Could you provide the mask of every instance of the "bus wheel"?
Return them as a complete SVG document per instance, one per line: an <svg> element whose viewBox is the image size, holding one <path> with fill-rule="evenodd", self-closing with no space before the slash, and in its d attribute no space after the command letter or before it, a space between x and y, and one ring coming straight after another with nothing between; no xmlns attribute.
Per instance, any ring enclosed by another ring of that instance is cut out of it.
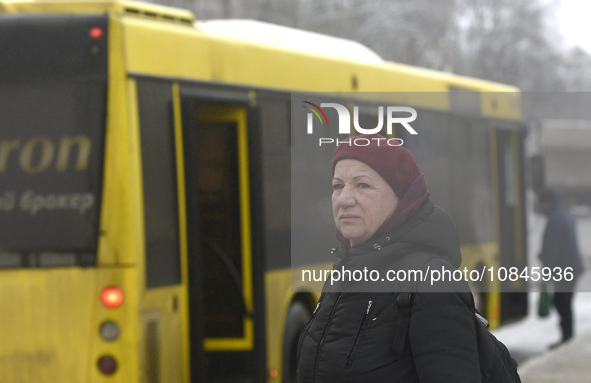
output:
<svg viewBox="0 0 591 383"><path fill-rule="evenodd" d="M285 332L283 346L283 366L282 383L297 383L297 351L298 343L301 332L306 325L311 315L309 309L301 302L295 301L290 307L288 311L285 326Z"/></svg>

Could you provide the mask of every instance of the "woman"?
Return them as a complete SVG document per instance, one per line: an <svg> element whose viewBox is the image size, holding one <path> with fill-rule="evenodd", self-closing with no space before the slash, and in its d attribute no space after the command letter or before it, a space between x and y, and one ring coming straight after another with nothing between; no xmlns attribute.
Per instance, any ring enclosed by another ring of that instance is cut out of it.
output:
<svg viewBox="0 0 591 383"><path fill-rule="evenodd" d="M405 323L404 308L398 307L394 283L380 279L376 282L358 284L345 281L326 283L318 305L300 339L298 377L301 382L481 382L471 297L466 283L462 281L456 292L440 292L428 282L420 282L412 306L412 314ZM397 270L405 256L428 252L434 256L421 268L456 270L462 261L455 227L446 211L430 203L424 178L408 149L388 145L384 137L373 134L354 137L363 147L341 142L334 153L332 162L333 184L332 204L337 237L343 243L337 250L333 270L379 270L383 278L387 269Z"/></svg>

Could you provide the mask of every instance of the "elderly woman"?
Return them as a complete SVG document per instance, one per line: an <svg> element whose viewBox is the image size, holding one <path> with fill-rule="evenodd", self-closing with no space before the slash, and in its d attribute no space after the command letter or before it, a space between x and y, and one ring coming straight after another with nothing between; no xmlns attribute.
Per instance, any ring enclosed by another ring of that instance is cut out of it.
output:
<svg viewBox="0 0 591 383"><path fill-rule="evenodd" d="M361 291L351 283L326 283L317 307L300 340L298 354L298 375L300 382L481 382L472 298L466 283L463 292L439 292L427 282L419 282L410 315L398 304L393 282L379 280L373 293L366 285ZM399 146L390 146L382 136L373 134L354 137L367 139L369 146L358 146L342 143L335 150L332 161L333 185L332 204L337 237L343 243L337 250L333 270L381 269L397 270L407 255L419 252L433 254L424 267L454 270L461 264L461 255L455 226L446 212L430 202L424 177L408 150Z"/></svg>

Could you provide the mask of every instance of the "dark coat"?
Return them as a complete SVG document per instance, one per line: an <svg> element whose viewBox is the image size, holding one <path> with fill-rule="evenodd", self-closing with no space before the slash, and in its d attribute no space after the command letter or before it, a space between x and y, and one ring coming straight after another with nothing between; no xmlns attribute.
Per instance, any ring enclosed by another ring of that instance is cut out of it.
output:
<svg viewBox="0 0 591 383"><path fill-rule="evenodd" d="M577 242L574 219L565 207L557 202L547 214L548 218L546 227L543 238L543 245L540 257L545 267L559 267L562 273L566 267L572 267L572 273L575 278L583 272L584 270Z"/></svg>
<svg viewBox="0 0 591 383"><path fill-rule="evenodd" d="M397 323L400 319L395 292L354 292L351 284L330 285L327 281L316 310L302 334L298 348L298 375L300 382L429 382L480 382L480 374L474 318L472 311L473 301L470 293L436 292L429 282L419 283L413 306L408 334L402 353L396 354L393 349ZM385 266L395 271L404 256L416 250L432 252L440 256L428 262L425 267L454 270L462 262L456 230L448 214L428 201L422 208L402 225L384 237L370 240L366 244L350 249L343 245L339 248L333 270L341 269L344 265L347 269L379 269L383 271ZM467 283L461 282L463 290L468 291Z"/></svg>

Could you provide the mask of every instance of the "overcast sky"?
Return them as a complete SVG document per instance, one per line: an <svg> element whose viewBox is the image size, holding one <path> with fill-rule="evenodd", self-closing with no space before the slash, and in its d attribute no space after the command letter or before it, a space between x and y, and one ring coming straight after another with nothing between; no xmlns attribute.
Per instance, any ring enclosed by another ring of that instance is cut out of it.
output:
<svg viewBox="0 0 591 383"><path fill-rule="evenodd" d="M591 54L591 0L561 0L561 6L558 12L558 18L562 31L566 43L570 45L578 45Z"/></svg>

